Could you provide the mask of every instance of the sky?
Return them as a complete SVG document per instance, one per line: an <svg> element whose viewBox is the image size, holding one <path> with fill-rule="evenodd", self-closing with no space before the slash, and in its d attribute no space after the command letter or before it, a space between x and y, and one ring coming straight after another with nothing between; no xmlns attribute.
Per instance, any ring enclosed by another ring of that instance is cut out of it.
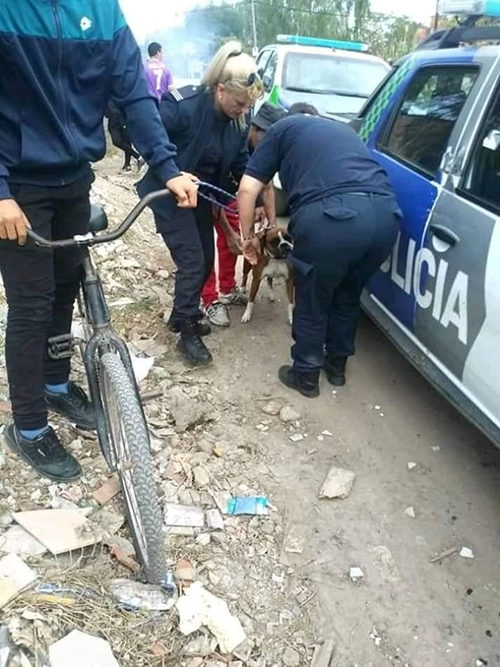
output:
<svg viewBox="0 0 500 667"><path fill-rule="evenodd" d="M197 5L204 4L203 0L184 0L178 3L179 13L172 9L172 5L178 4L167 0L120 0L129 22L140 42L147 36L148 32L158 28L163 28L181 23L185 12ZM384 13L393 13L397 15L407 15L421 22L428 23L430 18L434 14L436 6L436 0L393 0L372 0L372 10Z"/></svg>

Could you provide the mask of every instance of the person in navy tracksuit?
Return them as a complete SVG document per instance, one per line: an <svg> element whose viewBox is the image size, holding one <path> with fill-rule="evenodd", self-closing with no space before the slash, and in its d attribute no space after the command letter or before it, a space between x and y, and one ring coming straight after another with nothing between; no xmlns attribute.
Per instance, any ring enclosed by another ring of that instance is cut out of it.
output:
<svg viewBox="0 0 500 667"><path fill-rule="evenodd" d="M50 252L26 241L28 225L45 238L64 239L87 231L90 215L89 192L93 178L90 163L102 159L106 150L102 119L109 99L125 114L132 142L157 175L159 187L166 185L178 198L179 206L196 206L196 187L189 176L181 174L175 162L176 152L161 122L155 101L149 96L139 50L116 0L0 0L0 265L9 309L6 336L6 360L14 422L4 431L7 445L43 476L62 482L77 478L82 471L77 461L67 452L47 422L47 409L57 412L82 427L95 428L92 407L82 389L69 382L69 360L52 360L47 353L47 338L70 333L73 307L79 284L80 254L76 248Z"/></svg>

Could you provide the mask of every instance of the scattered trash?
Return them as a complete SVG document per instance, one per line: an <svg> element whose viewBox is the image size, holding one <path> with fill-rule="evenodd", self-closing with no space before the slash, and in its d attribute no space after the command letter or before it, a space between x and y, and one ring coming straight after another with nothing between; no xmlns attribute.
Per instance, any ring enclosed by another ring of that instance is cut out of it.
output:
<svg viewBox="0 0 500 667"><path fill-rule="evenodd" d="M109 643L103 639L89 635L78 630L73 630L64 638L50 646L49 653L51 667L88 667L88 665L93 665L101 667L120 667L113 654Z"/></svg>
<svg viewBox="0 0 500 667"><path fill-rule="evenodd" d="M459 555L463 558L470 559L474 559L474 555L473 550L467 547L462 547Z"/></svg>
<svg viewBox="0 0 500 667"><path fill-rule="evenodd" d="M301 656L296 650L289 646L287 646L283 654L282 659L283 664L287 667L300 667L301 663Z"/></svg>
<svg viewBox="0 0 500 667"><path fill-rule="evenodd" d="M212 453L218 458L222 458L225 452L224 448L220 445L216 444L213 449L213 451Z"/></svg>
<svg viewBox="0 0 500 667"><path fill-rule="evenodd" d="M89 521L80 510L50 510L39 510L17 513L13 514L14 519L29 533L42 544L54 555L59 554L90 546L102 540L102 529Z"/></svg>
<svg viewBox="0 0 500 667"><path fill-rule="evenodd" d="M170 593L157 586L143 583L127 579L117 579L111 582L110 589L112 596L125 608L133 611L139 609L151 611L168 611L173 608L177 600L177 596ZM173 588L172 592L176 591Z"/></svg>
<svg viewBox="0 0 500 667"><path fill-rule="evenodd" d="M206 518L208 527L214 530L224 530L224 520L221 514L218 509L211 509L206 512Z"/></svg>
<svg viewBox="0 0 500 667"><path fill-rule="evenodd" d="M180 582L185 582L192 583L196 578L196 574L195 569L190 561L186 559L182 559L177 562L175 569L175 579Z"/></svg>
<svg viewBox="0 0 500 667"><path fill-rule="evenodd" d="M211 537L209 533L201 533L201 534L197 536L196 541L197 544L203 547L205 547L209 545L211 541Z"/></svg>
<svg viewBox="0 0 500 667"><path fill-rule="evenodd" d="M350 579L354 582L361 580L364 577L364 573L361 568L357 567L351 567L349 573Z"/></svg>
<svg viewBox="0 0 500 667"><path fill-rule="evenodd" d="M13 553L20 556L39 556L44 554L47 550L44 546L34 538L21 527L16 525L10 528L0 539L0 551L6 553Z"/></svg>
<svg viewBox="0 0 500 667"><path fill-rule="evenodd" d="M377 405L375 405L374 408L376 411L380 411L381 410L381 406Z"/></svg>
<svg viewBox="0 0 500 667"><path fill-rule="evenodd" d="M459 547L455 545L455 547L450 548L435 556L430 559L430 563L435 563L439 562L444 559L453 555L459 551Z"/></svg>
<svg viewBox="0 0 500 667"><path fill-rule="evenodd" d="M206 590L200 582L195 582L177 602L177 607L180 617L179 628L182 634L188 635L199 630L202 626L206 626L216 638L222 654L231 653L246 639L246 635L238 618L231 614L226 602Z"/></svg>
<svg viewBox="0 0 500 667"><path fill-rule="evenodd" d="M92 493L92 497L102 506L106 505L109 502L119 493L121 489L120 482L117 475L114 474L100 487Z"/></svg>
<svg viewBox="0 0 500 667"><path fill-rule="evenodd" d="M432 446L432 450L436 452L440 451L441 449L441 447L439 446Z"/></svg>
<svg viewBox="0 0 500 667"><path fill-rule="evenodd" d="M229 502L227 508L227 514L232 515L264 515L268 514L269 502L267 498L262 496L256 496L254 497L232 497Z"/></svg>
<svg viewBox="0 0 500 667"><path fill-rule="evenodd" d="M9 629L7 626L0 626L0 667L8 667L10 660L14 647L11 641Z"/></svg>
<svg viewBox="0 0 500 667"><path fill-rule="evenodd" d="M316 646L314 652L312 660L311 667L330 667L334 650L335 650L335 642L332 640L326 640L323 644Z"/></svg>
<svg viewBox="0 0 500 667"><path fill-rule="evenodd" d="M416 468L418 464L414 462L409 462L407 465L409 471L410 471Z"/></svg>
<svg viewBox="0 0 500 667"><path fill-rule="evenodd" d="M416 518L416 516L414 508L410 506L411 507L406 508L404 512L404 514L412 518Z"/></svg>
<svg viewBox="0 0 500 667"><path fill-rule="evenodd" d="M351 471L342 468L332 467L329 472L328 475L319 492L319 498L333 499L334 498L344 499L348 497L352 489L355 478L355 473Z"/></svg>
<svg viewBox="0 0 500 667"><path fill-rule="evenodd" d="M140 566L132 557L128 555L119 547L114 546L111 550L111 556L115 558L123 565L136 575L140 572Z"/></svg>
<svg viewBox="0 0 500 667"><path fill-rule="evenodd" d="M324 442L325 438L323 435L319 435L318 437L317 435L317 440L320 442Z"/></svg>
<svg viewBox="0 0 500 667"><path fill-rule="evenodd" d="M374 642L374 643L377 648L380 647L380 646L382 642L382 638L379 634L376 628L374 627L370 633L369 636Z"/></svg>
<svg viewBox="0 0 500 667"><path fill-rule="evenodd" d="M139 384L146 379L154 365L155 361L155 357L139 357L133 352L131 344L128 344L133 369L136 379L137 383Z"/></svg>
<svg viewBox="0 0 500 667"><path fill-rule="evenodd" d="M296 443L300 442L304 440L304 436L301 434L294 434L290 436L290 440L294 443Z"/></svg>
<svg viewBox="0 0 500 667"><path fill-rule="evenodd" d="M37 576L35 572L25 564L21 558L15 554L9 554L0 560L0 609L16 596L31 586L36 580Z"/></svg>
<svg viewBox="0 0 500 667"><path fill-rule="evenodd" d="M215 503L222 514L227 514L229 513L228 509L230 505L232 498L231 494L226 491L212 493L212 497Z"/></svg>
<svg viewBox="0 0 500 667"><path fill-rule="evenodd" d="M333 437L333 435L330 431L326 430L324 430L321 435L328 437Z"/></svg>
<svg viewBox="0 0 500 667"><path fill-rule="evenodd" d="M289 423L296 422L300 420L301 416L297 411L290 406L284 406L281 410L279 414L280 420L285 423Z"/></svg>
<svg viewBox="0 0 500 667"><path fill-rule="evenodd" d="M170 527L172 526L181 527L198 527L203 528L205 525L205 516L202 508L193 506L178 505L171 503L165 503L165 524Z"/></svg>

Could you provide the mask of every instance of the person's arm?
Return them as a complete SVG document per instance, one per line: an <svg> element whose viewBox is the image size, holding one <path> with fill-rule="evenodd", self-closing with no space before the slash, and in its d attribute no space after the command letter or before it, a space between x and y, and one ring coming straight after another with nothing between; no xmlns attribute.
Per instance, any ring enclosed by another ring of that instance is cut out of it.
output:
<svg viewBox="0 0 500 667"><path fill-rule="evenodd" d="M271 227L276 226L276 211L275 194L273 182L269 182L265 187L263 191L263 195L264 209L267 219Z"/></svg>
<svg viewBox="0 0 500 667"><path fill-rule="evenodd" d="M259 195L264 188L265 184L256 178L248 175L244 175L240 183L238 194L238 200L241 228L243 256L253 265L257 264L260 251L260 243L254 232L256 202Z"/></svg>
<svg viewBox="0 0 500 667"><path fill-rule="evenodd" d="M111 99L119 108L124 110L131 138L138 151L157 175L175 195L180 207L195 207L197 203L197 187L192 176L181 173L175 162L176 148L170 141L160 118L156 101L149 94L143 68L140 51L120 8L116 2L115 29L112 53L112 78Z"/></svg>
<svg viewBox="0 0 500 667"><path fill-rule="evenodd" d="M223 209L219 209L215 205L213 207L214 216L218 215L217 221L222 228L230 251L235 255L240 255L242 251L242 245L240 235L236 232L233 229L229 223L226 213Z"/></svg>

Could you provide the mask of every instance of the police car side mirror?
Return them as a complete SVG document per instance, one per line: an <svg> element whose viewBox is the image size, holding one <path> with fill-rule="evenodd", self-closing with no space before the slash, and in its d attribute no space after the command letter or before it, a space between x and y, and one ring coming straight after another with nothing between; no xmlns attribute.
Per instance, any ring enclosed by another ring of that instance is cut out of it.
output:
<svg viewBox="0 0 500 667"><path fill-rule="evenodd" d="M484 137L482 147L488 150L495 151L500 148L500 130L491 130L485 138Z"/></svg>

